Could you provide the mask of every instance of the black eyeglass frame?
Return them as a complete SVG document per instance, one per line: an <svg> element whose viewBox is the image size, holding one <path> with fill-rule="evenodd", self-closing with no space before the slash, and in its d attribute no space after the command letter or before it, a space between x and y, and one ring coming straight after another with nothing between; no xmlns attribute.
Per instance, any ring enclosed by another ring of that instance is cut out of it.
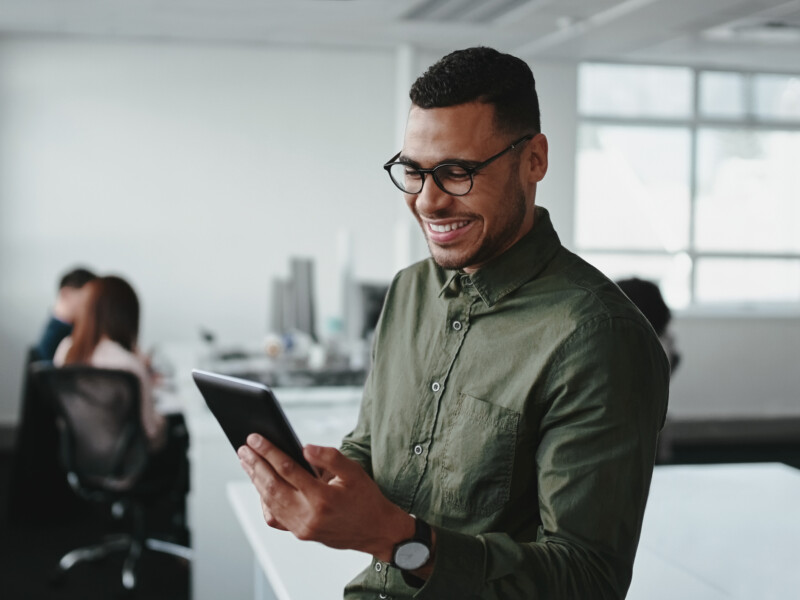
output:
<svg viewBox="0 0 800 600"><path fill-rule="evenodd" d="M521 144L529 140L534 138L537 134L530 133L520 138L498 153L480 163L470 166L455 162L441 163L429 169L424 169L407 162L396 160L402 152L402 150L392 157L383 167L387 172L394 185L404 193L411 195L416 195L422 192L425 182L425 175L430 174L437 186L444 192L452 196L465 196L470 192L474 185L474 175L507 153L516 148ZM466 172L470 179L470 184L468 190L462 193L456 194L446 189L437 176L436 171L444 167L457 167L462 169ZM414 170L420 174L421 178L420 189L416 192L407 192L395 179L391 173L391 168L396 164L404 165Z"/></svg>

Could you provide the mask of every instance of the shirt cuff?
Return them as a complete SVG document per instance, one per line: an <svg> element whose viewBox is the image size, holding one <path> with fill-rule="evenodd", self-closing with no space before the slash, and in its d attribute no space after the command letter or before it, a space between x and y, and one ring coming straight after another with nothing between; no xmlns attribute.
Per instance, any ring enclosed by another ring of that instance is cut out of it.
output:
<svg viewBox="0 0 800 600"><path fill-rule="evenodd" d="M483 587L485 570L486 554L482 541L477 537L435 527L436 541L434 565L431 575L420 590L412 597L422 599L438 600L445 598L472 597Z"/></svg>

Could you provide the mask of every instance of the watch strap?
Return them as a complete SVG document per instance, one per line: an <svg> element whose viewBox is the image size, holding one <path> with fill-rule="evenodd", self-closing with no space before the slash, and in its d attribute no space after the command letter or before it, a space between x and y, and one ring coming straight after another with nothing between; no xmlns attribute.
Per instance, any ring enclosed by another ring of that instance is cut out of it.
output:
<svg viewBox="0 0 800 600"><path fill-rule="evenodd" d="M431 549L432 543L432 531L430 525L423 520L413 515L415 522L415 533L413 539L421 542Z"/></svg>

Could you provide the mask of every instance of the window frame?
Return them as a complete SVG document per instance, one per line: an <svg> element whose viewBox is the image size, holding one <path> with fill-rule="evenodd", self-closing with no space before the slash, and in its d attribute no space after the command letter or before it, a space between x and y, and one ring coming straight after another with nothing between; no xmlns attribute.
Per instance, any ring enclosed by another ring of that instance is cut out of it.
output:
<svg viewBox="0 0 800 600"><path fill-rule="evenodd" d="M672 257L679 253L687 255L691 262L689 281L689 303L674 310L681 314L691 316L773 316L780 317L800 315L800 302L756 302L738 301L721 303L697 302L697 262L705 258L800 260L800 252L707 251L696 248L696 230L698 186L698 140L700 131L710 129L800 133L800 120L768 119L758 118L755 114L755 77L762 75L781 75L800 78L800 73L775 71L767 72L714 67L630 62L582 61L579 65L579 70L588 64L639 67L682 67L692 72L691 103L692 110L690 118L676 117L602 115L581 113L580 104L580 81L577 86L576 105L578 124L576 131L576 141L584 125L613 126L617 127L684 128L688 130L690 142L689 171L689 215L687 248L678 252L669 252L665 250L635 249L620 247L594 247L581 245L575 240L577 254L648 256L653 257ZM744 77L744 117L711 117L701 114L701 99L700 80L703 72L733 73ZM574 217L577 229L577 205ZM576 143L576 164L577 168L578 147ZM577 186L578 174L576 168L575 181Z"/></svg>

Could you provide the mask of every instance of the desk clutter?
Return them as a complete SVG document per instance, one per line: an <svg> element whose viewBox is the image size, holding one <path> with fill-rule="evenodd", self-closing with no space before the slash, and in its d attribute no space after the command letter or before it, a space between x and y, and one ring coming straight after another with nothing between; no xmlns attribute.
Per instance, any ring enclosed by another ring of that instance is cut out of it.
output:
<svg viewBox="0 0 800 600"><path fill-rule="evenodd" d="M203 369L260 382L272 387L297 388L320 387L362 387L365 381L369 365L371 342L389 284L356 281L349 266L340 268L340 305L321 327L317 326L313 260L293 256L289 262L289 277L275 277L271 282L268 331L260 342L253 344L220 345L214 332L202 328L200 335L206 350L197 366Z"/></svg>

